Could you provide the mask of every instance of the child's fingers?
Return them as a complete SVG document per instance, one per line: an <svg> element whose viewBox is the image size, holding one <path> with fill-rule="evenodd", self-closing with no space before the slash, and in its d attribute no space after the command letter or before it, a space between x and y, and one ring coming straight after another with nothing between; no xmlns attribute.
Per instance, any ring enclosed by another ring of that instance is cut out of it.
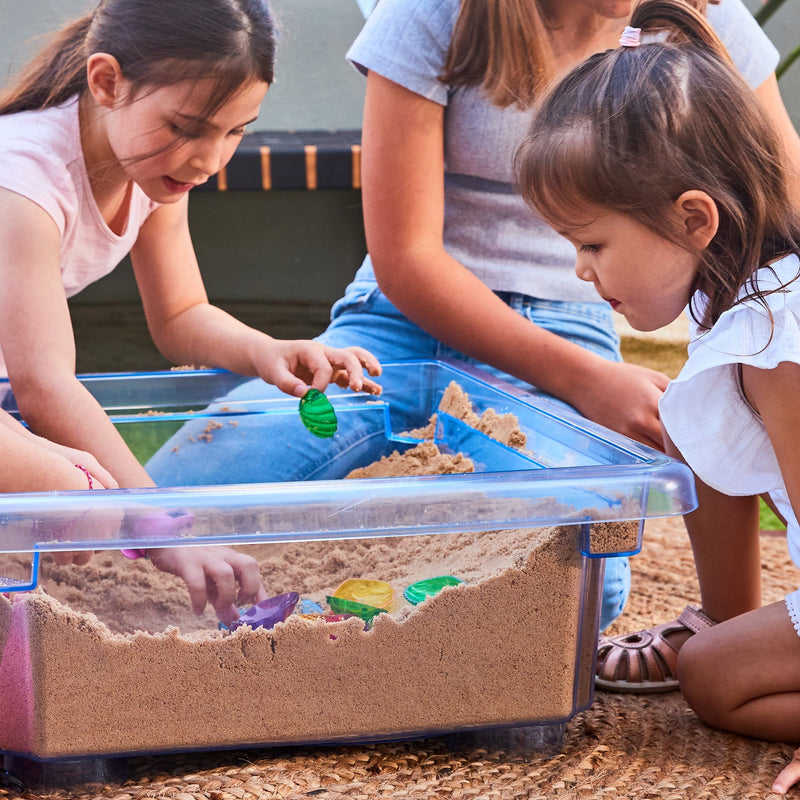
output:
<svg viewBox="0 0 800 800"><path fill-rule="evenodd" d="M338 386L345 389L352 388L350 385L350 377L346 371L342 369L337 369L333 376L332 382ZM364 376L360 391L377 396L382 393L382 386Z"/></svg>
<svg viewBox="0 0 800 800"><path fill-rule="evenodd" d="M202 614L205 608L208 599L207 590L206 575L202 565L194 561L188 561L182 565L177 573L184 580L189 594L193 612L198 616Z"/></svg>
<svg viewBox="0 0 800 800"><path fill-rule="evenodd" d="M87 564L91 559L94 551L81 551L72 554L72 563L81 566Z"/></svg>
<svg viewBox="0 0 800 800"><path fill-rule="evenodd" d="M119 488L118 483L111 474L97 462L95 461L95 467L87 466L87 468L96 482L99 482L100 486L95 485L95 488L115 489Z"/></svg>
<svg viewBox="0 0 800 800"><path fill-rule="evenodd" d="M151 561L157 569L179 576L185 582L190 598L193 612L198 615L203 614L206 604L210 602L220 620L227 624L239 617L237 606L237 581L240 585L238 596L242 598L255 598L255 603L267 598L266 592L261 584L258 565L255 559L227 548L211 547L157 548L150 550Z"/></svg>
<svg viewBox="0 0 800 800"><path fill-rule="evenodd" d="M366 391L373 394L380 394L380 388L376 383L365 376L364 371L371 375L378 375L382 372L380 364L370 352L360 347L351 347L344 349L326 348L326 354L331 364L334 368L332 379L340 386L356 391Z"/></svg>
<svg viewBox="0 0 800 800"><path fill-rule="evenodd" d="M362 387L362 391L371 394L375 396L379 396L382 392L382 386L373 381L369 379L365 378Z"/></svg>
<svg viewBox="0 0 800 800"><path fill-rule="evenodd" d="M229 627L235 621L239 618L240 614L239 610L236 605L232 604L226 609L215 609L220 622Z"/></svg>
<svg viewBox="0 0 800 800"><path fill-rule="evenodd" d="M800 749L795 751L793 759L779 774L772 786L772 790L777 793L783 795L794 785L800 780Z"/></svg>
<svg viewBox="0 0 800 800"><path fill-rule="evenodd" d="M361 364L370 376L378 377L382 372L382 368L378 359L369 351L358 346L351 346L344 349L355 354Z"/></svg>
<svg viewBox="0 0 800 800"><path fill-rule="evenodd" d="M232 551L229 559L239 585L239 589L236 602L240 604L249 603L254 604L265 600L268 596L263 586L258 562L248 555Z"/></svg>
<svg viewBox="0 0 800 800"><path fill-rule="evenodd" d="M81 565L85 565L90 561L94 551L58 551L53 553L54 561L61 566L70 564Z"/></svg>
<svg viewBox="0 0 800 800"><path fill-rule="evenodd" d="M204 565L207 587L207 597L218 616L222 620L224 616L230 614L231 607L235 605L236 595L236 576L233 568L224 558L223 554L219 552L210 556Z"/></svg>
<svg viewBox="0 0 800 800"><path fill-rule="evenodd" d="M227 548L222 548L215 553L216 559L207 563L206 572L208 587L208 597L220 620L227 623L236 619L239 615L236 605L244 603L257 603L268 598L261 581L258 562L249 556Z"/></svg>
<svg viewBox="0 0 800 800"><path fill-rule="evenodd" d="M328 352L330 349L326 347L322 347L307 355L305 365L311 377L310 386L323 392L334 379L336 372L336 365L330 357Z"/></svg>
<svg viewBox="0 0 800 800"><path fill-rule="evenodd" d="M293 352L286 361L272 366L269 381L286 394L301 398L308 390L309 386L300 376L311 379L309 385L322 391L330 384L334 370L323 348L314 342L308 342L301 348Z"/></svg>
<svg viewBox="0 0 800 800"><path fill-rule="evenodd" d="M267 382L272 383L280 390L286 394L297 398L301 398L305 395L309 388L307 384L289 371L288 369L283 375L275 376Z"/></svg>
<svg viewBox="0 0 800 800"><path fill-rule="evenodd" d="M356 391L364 391L376 395L381 393L380 386L365 376L365 372L371 376L380 375L382 370L380 363L370 352L360 347L334 348L311 341L286 342L280 350L281 358L266 364L262 377L287 394L301 398L311 387L323 392L332 383Z"/></svg>

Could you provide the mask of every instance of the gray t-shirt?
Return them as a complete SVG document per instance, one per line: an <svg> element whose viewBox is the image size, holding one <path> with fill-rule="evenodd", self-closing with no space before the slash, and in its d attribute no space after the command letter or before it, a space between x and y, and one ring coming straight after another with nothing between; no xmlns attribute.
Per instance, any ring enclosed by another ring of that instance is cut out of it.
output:
<svg viewBox="0 0 800 800"><path fill-rule="evenodd" d="M570 244L536 216L512 187L512 159L528 129L530 112L513 107L502 109L489 103L479 87L448 87L439 82L461 0L380 0L346 56L364 75L369 69L416 93L444 106L445 168L444 244L447 251L493 290L516 292L550 300L598 302L594 288L574 275L575 250ZM774 71L780 55L740 0L724 0L718 5L709 4L707 16L750 86L757 87Z"/></svg>

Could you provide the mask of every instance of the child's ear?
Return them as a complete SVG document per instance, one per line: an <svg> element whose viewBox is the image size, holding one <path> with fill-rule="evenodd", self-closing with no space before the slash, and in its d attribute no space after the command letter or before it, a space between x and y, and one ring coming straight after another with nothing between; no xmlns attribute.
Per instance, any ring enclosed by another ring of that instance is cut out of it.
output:
<svg viewBox="0 0 800 800"><path fill-rule="evenodd" d="M673 205L677 214L681 233L699 250L705 249L717 233L719 226L719 213L716 203L706 192L699 190L688 190L680 195Z"/></svg>
<svg viewBox="0 0 800 800"><path fill-rule="evenodd" d="M119 64L116 58L106 53L94 53L87 59L87 87L94 98L101 106L112 108L119 104L125 97L126 83Z"/></svg>

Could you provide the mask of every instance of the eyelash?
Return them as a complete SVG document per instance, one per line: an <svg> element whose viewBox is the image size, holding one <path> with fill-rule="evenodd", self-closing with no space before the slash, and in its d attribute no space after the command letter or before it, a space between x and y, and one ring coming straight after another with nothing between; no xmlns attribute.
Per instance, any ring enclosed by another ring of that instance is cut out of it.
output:
<svg viewBox="0 0 800 800"><path fill-rule="evenodd" d="M181 126L175 123L169 122L169 128L174 135L187 140L198 138L202 136L202 132L198 130L185 129ZM245 127L230 130L229 136L230 135L240 138L246 134L247 130Z"/></svg>
<svg viewBox="0 0 800 800"><path fill-rule="evenodd" d="M199 133L175 123L171 122L168 124L170 131L178 137L184 139L189 139L196 138L199 134Z"/></svg>
<svg viewBox="0 0 800 800"><path fill-rule="evenodd" d="M580 252L587 253L598 252L600 249L600 245L592 244L582 244L579 249Z"/></svg>

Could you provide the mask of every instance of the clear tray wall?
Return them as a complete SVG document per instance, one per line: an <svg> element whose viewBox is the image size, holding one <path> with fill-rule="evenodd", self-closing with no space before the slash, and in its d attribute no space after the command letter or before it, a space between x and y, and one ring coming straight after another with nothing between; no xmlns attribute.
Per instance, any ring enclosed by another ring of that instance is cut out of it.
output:
<svg viewBox="0 0 800 800"><path fill-rule="evenodd" d="M0 605L0 750L41 759L253 745L380 739L511 725L559 726L590 703L604 557L638 550L643 519L689 511L694 505L693 485L685 468L652 451L479 374L435 361L386 365L381 399L329 392L340 421L352 414L380 428L384 434L319 482L14 495L0 497L0 523L9 576ZM217 631L214 615L194 618L181 583L164 592L164 576L145 561L125 562L116 548L233 544L258 558L271 593L295 590L322 605L343 576L386 580L395 587L395 605L367 628L359 618L332 623L291 618L271 630ZM309 438L297 420L297 401L252 399L237 405L217 401L243 380L219 371L84 377L125 436L146 455L184 423L199 418L226 424L265 415ZM476 474L341 481L346 471L417 443L412 432L427 425L452 379L466 391L476 412L514 413L528 441L524 450L507 447L450 415L439 413L434 435L442 450L465 453L476 462ZM109 535L109 521L184 512L194 515L191 529L145 536L130 524ZM461 570L464 583L413 607L401 593L410 582ZM79 549L99 550L89 568L54 566L47 552ZM281 564L304 564L291 586ZM42 569L26 577L27 562L41 559ZM13 591L40 583L47 592Z"/></svg>

